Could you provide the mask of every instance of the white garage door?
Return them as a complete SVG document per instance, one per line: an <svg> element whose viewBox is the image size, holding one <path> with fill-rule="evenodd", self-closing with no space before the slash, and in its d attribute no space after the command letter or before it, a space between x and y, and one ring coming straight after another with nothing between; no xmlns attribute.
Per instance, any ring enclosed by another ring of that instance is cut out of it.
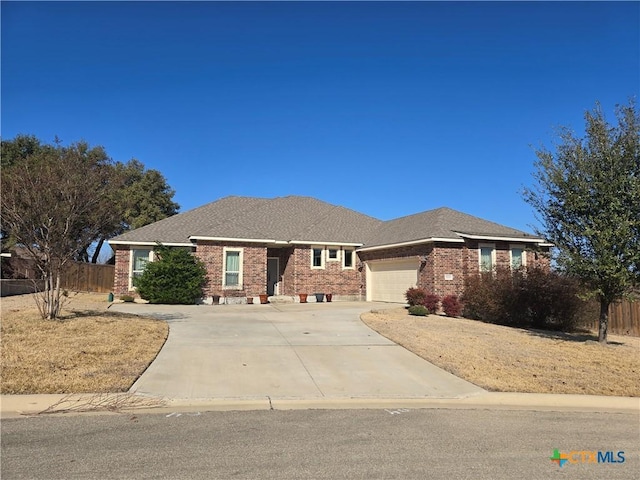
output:
<svg viewBox="0 0 640 480"><path fill-rule="evenodd" d="M367 285L370 293L367 298L372 301L376 301L406 303L405 293L408 288L415 287L417 283L418 267L419 263L416 259L408 260L384 262L371 262L368 264L370 273Z"/></svg>

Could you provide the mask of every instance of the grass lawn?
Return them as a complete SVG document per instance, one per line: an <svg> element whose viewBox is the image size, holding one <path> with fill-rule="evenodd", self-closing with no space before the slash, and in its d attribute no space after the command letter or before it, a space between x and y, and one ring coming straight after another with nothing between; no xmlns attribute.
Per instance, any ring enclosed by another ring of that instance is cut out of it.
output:
<svg viewBox="0 0 640 480"><path fill-rule="evenodd" d="M168 335L168 326L165 322L108 312L107 294L71 294L60 321L46 321L41 319L31 295L2 298L1 345L1 394L62 393L99 393L127 391L157 355Z"/></svg>
<svg viewBox="0 0 640 480"><path fill-rule="evenodd" d="M609 335L609 345L603 346L598 343L596 334L576 334L518 329L459 318L450 318L433 315L425 317L410 316L404 308L362 314L362 319L369 327L421 357L446 370L489 391L540 393L584 394L640 397L640 338Z"/></svg>

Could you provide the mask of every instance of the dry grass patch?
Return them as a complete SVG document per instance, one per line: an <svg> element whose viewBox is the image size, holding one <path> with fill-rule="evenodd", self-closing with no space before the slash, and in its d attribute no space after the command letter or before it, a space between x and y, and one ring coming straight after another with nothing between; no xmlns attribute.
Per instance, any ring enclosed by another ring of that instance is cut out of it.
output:
<svg viewBox="0 0 640 480"><path fill-rule="evenodd" d="M594 341L598 337L590 334L568 334L518 329L471 320L436 316L418 317L408 315L404 308L362 314L362 319L368 326L423 358L448 371L487 390L508 392L581 394L631 396L640 396L640 338L610 335L610 345L603 346Z"/></svg>
<svg viewBox="0 0 640 480"><path fill-rule="evenodd" d="M1 346L2 375L1 394L60 393L98 393L127 391L156 356L168 336L168 325L164 322L127 315L123 315L107 311L106 295L79 294L71 296L60 321L47 321L41 319L30 295L2 298Z"/></svg>

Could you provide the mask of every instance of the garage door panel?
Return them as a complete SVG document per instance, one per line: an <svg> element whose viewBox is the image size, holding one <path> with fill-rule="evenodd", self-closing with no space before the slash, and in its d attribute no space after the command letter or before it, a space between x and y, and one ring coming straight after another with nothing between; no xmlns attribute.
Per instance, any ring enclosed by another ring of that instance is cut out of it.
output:
<svg viewBox="0 0 640 480"><path fill-rule="evenodd" d="M406 303L405 294L406 290L417 285L418 271L418 261L403 261L381 262L373 262L369 264L370 272L370 286L371 291L370 300L375 301Z"/></svg>

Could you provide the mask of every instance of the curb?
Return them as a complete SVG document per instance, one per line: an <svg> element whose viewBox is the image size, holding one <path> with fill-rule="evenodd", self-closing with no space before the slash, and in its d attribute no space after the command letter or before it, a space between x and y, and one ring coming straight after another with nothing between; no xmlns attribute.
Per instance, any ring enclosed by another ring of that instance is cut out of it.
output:
<svg viewBox="0 0 640 480"><path fill-rule="evenodd" d="M585 395L512 393L489 392L461 398L374 398L368 397L348 398L334 397L312 398L272 398L267 396L258 398L182 399L160 399L152 396L124 394L100 394L4 395L0 396L0 415L3 419L37 415L56 404L51 413L84 414L89 413L119 413L135 411L141 413L157 413L195 411L299 410L310 409L429 409L437 408L458 409L520 410L578 412L640 413L640 397L614 397ZM109 408L110 401L118 402L118 409ZM96 398L103 399L95 403Z"/></svg>

